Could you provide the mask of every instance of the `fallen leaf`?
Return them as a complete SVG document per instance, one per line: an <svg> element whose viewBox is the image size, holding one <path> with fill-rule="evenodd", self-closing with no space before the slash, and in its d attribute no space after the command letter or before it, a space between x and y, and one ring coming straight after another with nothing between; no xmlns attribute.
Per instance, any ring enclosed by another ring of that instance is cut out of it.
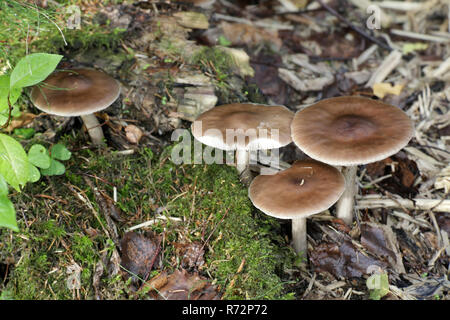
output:
<svg viewBox="0 0 450 320"><path fill-rule="evenodd" d="M133 232L127 232L123 237L121 241L121 248L122 252L121 259L121 266L133 276L137 276L143 279L147 278L154 265L158 263L158 255L160 250L159 239L150 233L146 236Z"/></svg>
<svg viewBox="0 0 450 320"><path fill-rule="evenodd" d="M402 48L402 50L403 54L407 55L407 54L415 51L419 51L424 50L428 48L428 44L424 43L416 42L418 43L405 43Z"/></svg>
<svg viewBox="0 0 450 320"><path fill-rule="evenodd" d="M125 127L126 137L128 141L134 144L138 144L143 135L143 134L142 130L138 127L134 125L129 125Z"/></svg>
<svg viewBox="0 0 450 320"><path fill-rule="evenodd" d="M396 235L399 245L403 259L404 266L408 270L412 269L419 273L426 272L426 265L424 265L423 261L429 260L429 256L427 260L425 249L421 243L415 239L415 237L412 232L404 230L403 228L393 228L393 230Z"/></svg>
<svg viewBox="0 0 450 320"><path fill-rule="evenodd" d="M284 105L288 100L288 87L286 83L279 78L278 73L278 67L276 67L282 63L280 56L274 53L260 52L259 54L251 59L251 66L255 72L255 76L249 79L250 83L255 83L259 90L268 98L278 104Z"/></svg>
<svg viewBox="0 0 450 320"><path fill-rule="evenodd" d="M365 255L357 250L350 241L344 240L342 244L340 245L333 243L324 243L320 244L312 251L310 259L316 268L316 271L323 272L327 272L339 278L361 277L363 274L367 274L368 267L372 265L376 265L382 268L386 268L386 263Z"/></svg>
<svg viewBox="0 0 450 320"><path fill-rule="evenodd" d="M222 22L220 26L226 39L230 41L233 46L241 46L245 45L250 46L255 46L259 45L264 42L269 43L276 48L281 49L282 43L278 36L278 32L275 30L270 30L253 26L248 24L240 23L232 23Z"/></svg>
<svg viewBox="0 0 450 320"><path fill-rule="evenodd" d="M391 174L392 176L384 179L377 184L386 190L392 193L401 195L403 197L413 197L418 193L417 188L413 185L419 173L419 171L415 162L406 157L401 151L394 156L366 165L367 173L373 181L385 175Z"/></svg>
<svg viewBox="0 0 450 320"><path fill-rule="evenodd" d="M386 258L397 273L405 273L405 269L403 265L396 238L390 226L388 226L369 222L361 223L361 244L371 252L376 255L382 258Z"/></svg>
<svg viewBox="0 0 450 320"><path fill-rule="evenodd" d="M369 277L366 281L366 285L367 287L370 291L370 299L375 300L379 300L383 297L389 293L389 283L388 276L387 272L382 272L378 273L378 272Z"/></svg>
<svg viewBox="0 0 450 320"><path fill-rule="evenodd" d="M168 275L166 271L164 271L159 274L155 276L144 284L141 290L142 291L160 290L161 288L167 284L168 280Z"/></svg>
<svg viewBox="0 0 450 320"><path fill-rule="evenodd" d="M425 279L414 284L409 287L402 289L407 293L416 297L419 299L424 299L436 296L442 294L443 291L448 291L450 287L450 281L445 277L443 276L439 278L437 277L433 277Z"/></svg>
<svg viewBox="0 0 450 320"><path fill-rule="evenodd" d="M150 291L150 295L155 299L160 300L218 300L220 297L216 287L211 285L208 280L197 273L188 273L185 269L177 270L168 277L167 281L164 285L159 287L159 289Z"/></svg>
<svg viewBox="0 0 450 320"><path fill-rule="evenodd" d="M404 86L404 84L398 84L394 86L393 86L389 83L375 83L372 88L373 90L374 95L375 95L380 98L384 98L387 94L400 95L401 92Z"/></svg>
<svg viewBox="0 0 450 320"><path fill-rule="evenodd" d="M199 242L191 242L193 243L178 244L174 244L177 250L177 255L181 257L181 266L184 268L188 268L201 267L205 262L203 258L204 252L203 245Z"/></svg>
<svg viewBox="0 0 450 320"><path fill-rule="evenodd" d="M9 125L4 129L8 132L10 132L14 130L14 129L23 127L32 122L37 116L37 115L31 113L27 113L23 112L19 117L12 118Z"/></svg>

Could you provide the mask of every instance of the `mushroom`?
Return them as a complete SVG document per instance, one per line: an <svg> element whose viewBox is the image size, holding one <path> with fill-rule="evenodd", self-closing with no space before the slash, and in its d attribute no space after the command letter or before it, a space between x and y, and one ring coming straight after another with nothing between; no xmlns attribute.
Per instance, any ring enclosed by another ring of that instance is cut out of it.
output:
<svg viewBox="0 0 450 320"><path fill-rule="evenodd" d="M296 161L290 168L272 175L259 175L252 182L249 188L249 196L254 206L259 209L267 215L282 219L292 219L292 231L293 247L297 253L304 252L306 256L307 249L306 226L306 218L310 216L321 212L329 208L337 201L344 191L345 185L345 181L343 176L340 171L332 166L313 160L305 160L301 161Z"/></svg>
<svg viewBox="0 0 450 320"><path fill-rule="evenodd" d="M31 93L31 99L34 105L39 109L50 114L69 117L80 116L87 129L93 143L97 145L102 143L104 138L102 129L94 113L103 110L112 104L120 96L120 86L117 80L102 72L92 69L74 69L54 72L44 81L45 85L34 86Z"/></svg>
<svg viewBox="0 0 450 320"><path fill-rule="evenodd" d="M305 154L314 159L336 166L344 166L343 173L346 179L346 190L337 205L337 217L350 225L353 219L354 198L357 192L356 177L357 165L366 164L384 159L397 152L408 144L413 135L413 124L407 115L397 107L375 100L359 97L345 96L322 100L300 111L295 115L291 125L292 138L294 142Z"/></svg>
<svg viewBox="0 0 450 320"><path fill-rule="evenodd" d="M192 125L192 133L196 139L205 144L225 151L236 150L236 165L239 175L246 169L249 163L249 151L254 150L262 150L279 148L288 144L292 141L290 130L290 123L295 113L283 106L271 106L245 103L245 104L236 103L216 107L207 111L199 116Z"/></svg>

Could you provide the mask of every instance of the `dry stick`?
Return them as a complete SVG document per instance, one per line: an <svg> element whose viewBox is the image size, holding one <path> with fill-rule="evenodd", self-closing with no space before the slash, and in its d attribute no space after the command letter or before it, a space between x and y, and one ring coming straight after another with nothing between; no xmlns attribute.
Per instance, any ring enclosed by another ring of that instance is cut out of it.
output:
<svg viewBox="0 0 450 320"><path fill-rule="evenodd" d="M337 12L332 8L326 4L321 0L316 0L321 6L333 15L343 22L353 30L377 45L386 50L391 51L393 50L390 46L382 42L376 38L372 36L363 30L359 28L354 25L348 20Z"/></svg>

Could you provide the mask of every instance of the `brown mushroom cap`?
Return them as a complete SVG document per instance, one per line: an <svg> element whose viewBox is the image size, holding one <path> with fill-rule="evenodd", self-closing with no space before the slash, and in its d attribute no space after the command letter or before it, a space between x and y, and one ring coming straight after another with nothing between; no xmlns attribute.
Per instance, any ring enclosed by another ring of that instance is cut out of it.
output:
<svg viewBox="0 0 450 320"><path fill-rule="evenodd" d="M31 99L37 108L47 113L62 116L78 116L90 114L104 109L110 105L117 99L120 94L120 85L115 79L104 73L93 69L74 69L72 70L55 72L48 77L44 82L47 86L35 86L31 93Z"/></svg>
<svg viewBox="0 0 450 320"><path fill-rule="evenodd" d="M413 135L413 123L404 112L396 107L378 101L360 97L353 97L349 96L326 99L319 102L300 111L295 115L291 125L292 137L295 144L310 157L329 164L345 166L365 164L381 160L397 152L407 144Z"/></svg>
<svg viewBox="0 0 450 320"><path fill-rule="evenodd" d="M218 106L200 115L195 121L192 126L192 132L195 138L204 144L224 150L234 150L239 149L254 150L280 148L292 142L290 124L295 113L283 106L272 106L252 104L235 104ZM227 130L229 138L227 140Z"/></svg>
<svg viewBox="0 0 450 320"><path fill-rule="evenodd" d="M345 181L343 175L335 168L329 165L313 160L307 160L305 161L296 161L290 168L273 175L261 175L256 177L252 182L249 189L249 196L254 205L259 209L268 215L283 219L288 219L305 218L325 210L330 207L339 199L343 192L345 187Z"/></svg>

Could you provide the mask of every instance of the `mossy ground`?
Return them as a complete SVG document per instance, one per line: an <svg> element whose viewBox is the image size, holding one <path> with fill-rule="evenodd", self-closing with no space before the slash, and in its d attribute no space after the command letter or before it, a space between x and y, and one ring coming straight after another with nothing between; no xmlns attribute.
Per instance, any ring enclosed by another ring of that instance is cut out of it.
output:
<svg viewBox="0 0 450 320"><path fill-rule="evenodd" d="M205 244L205 264L199 272L218 285L225 299L279 299L292 297L285 289L282 270L292 264L294 255L280 235L280 225L276 220L265 216L253 209L245 187L240 183L235 168L225 165L175 165L170 159L171 147L164 149L160 156L155 156L151 149L145 148L132 155L126 156L104 150L79 149L77 140L66 136L63 140L73 152L72 158L66 163L66 174L62 176L44 177L37 183L28 185L21 193L14 194L12 199L17 209L20 232L14 233L6 229L0 229L0 244L1 262L11 258L15 263L6 280L0 286L1 296L16 299L70 299L74 297L91 300L95 294L92 285L95 266L100 260L103 252L112 249L114 245L105 233L93 213L77 194L86 195L93 206L99 213L102 224L107 225L92 192L83 177L89 177L102 192L112 195L114 185L118 192L118 201L115 205L120 208L123 221L117 225L120 236L130 227L154 218L157 212L170 217L183 218L183 223L161 221L149 227L158 234L164 234L163 259L160 269L173 270L181 266L173 244L182 241L199 241ZM109 277L105 275L101 278L104 298L130 298L127 283L119 277ZM66 287L67 267L74 262L81 266L81 290L77 295ZM96 230L94 237L86 230ZM242 263L244 267L241 272L236 274Z"/></svg>
<svg viewBox="0 0 450 320"><path fill-rule="evenodd" d="M60 54L70 57L79 52L94 48L100 48L106 51L105 54L112 51L119 46L120 42L126 30L118 28L113 28L93 22L91 14L83 14L80 29L67 29L67 21L71 14L67 9L69 5L81 5L81 1L70 0L58 1L59 7L40 8L28 3L12 0L6 0L0 4L0 65L13 66L24 56L30 52L40 52Z"/></svg>
<svg viewBox="0 0 450 320"><path fill-rule="evenodd" d="M288 281L284 277L284 270L292 265L295 256L284 239L278 221L255 210L248 198L247 189L240 183L235 168L224 165L176 165L170 161L171 146L162 150L143 147L133 154L125 156L107 149L90 149L85 146L86 136L62 136L58 142L63 143L72 151L72 158L66 162L66 172L63 176L41 177L40 181L29 185L20 193L12 193L11 197L16 209L20 232L14 233L5 228L0 229L0 267L8 266L8 271L0 273L4 278L0 280L0 299L93 299L96 295L93 281L96 265L104 259L105 253L109 257L116 245L103 229L107 222L90 186L86 183L86 177L104 194L112 196L113 188L117 188L118 200L115 204L121 211L121 222L116 222L120 238L128 228L153 219L157 214L184 219L182 223L161 220L148 228L160 235L164 234L161 265L155 266L155 273L162 269L172 271L180 267L180 260L173 244L183 241L198 241L205 244L205 264L199 272L218 286L224 299L287 299L294 296L285 289ZM107 55L117 49L124 30L115 30L90 23L79 30L65 30L66 47L57 29L53 27L51 21L47 21L45 30L29 45L30 52L59 53L71 58L78 53L100 48ZM233 89L229 84L232 64L224 54L214 49L206 49L192 61L216 76L222 102L247 100L246 92L259 94L239 84ZM101 278L101 297L107 299L131 299L137 296L130 291L130 284L119 275L110 276L106 271ZM22 32L16 36L4 34L7 45L2 48L9 64L13 66L26 52L26 35ZM81 290L71 291L67 285L67 268L76 262L81 268ZM49 144L37 135L33 140L23 142L26 150L34 143ZM62 16L52 15L54 22L61 22ZM57 1L66 4L77 4L79 1ZM99 219L95 216L86 199L98 213Z"/></svg>

